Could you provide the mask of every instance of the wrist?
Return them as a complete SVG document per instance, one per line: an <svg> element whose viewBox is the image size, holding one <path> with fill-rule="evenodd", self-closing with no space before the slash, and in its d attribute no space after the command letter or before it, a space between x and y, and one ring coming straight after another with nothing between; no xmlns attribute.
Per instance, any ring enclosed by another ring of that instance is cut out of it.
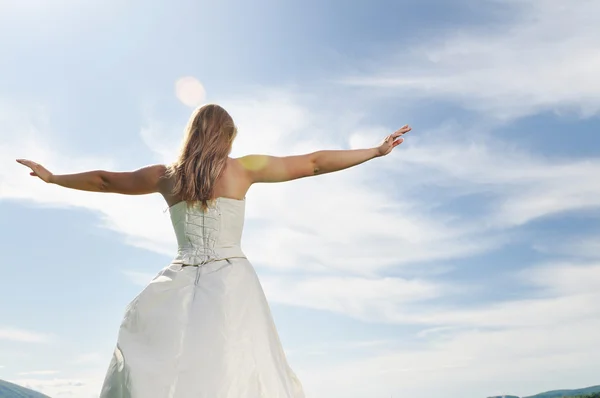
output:
<svg viewBox="0 0 600 398"><path fill-rule="evenodd" d="M54 184L56 183L56 176L54 174L50 174L48 178L47 183Z"/></svg>

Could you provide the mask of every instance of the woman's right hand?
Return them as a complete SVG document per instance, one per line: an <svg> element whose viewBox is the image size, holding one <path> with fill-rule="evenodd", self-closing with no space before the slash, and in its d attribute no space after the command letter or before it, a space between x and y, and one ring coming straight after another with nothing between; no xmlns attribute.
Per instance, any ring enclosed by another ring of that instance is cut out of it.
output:
<svg viewBox="0 0 600 398"><path fill-rule="evenodd" d="M411 127L409 125L405 125L387 137L385 139L382 143L378 148L378 156L384 156L388 154L397 146L401 144L404 140L401 136L410 131L411 131Z"/></svg>

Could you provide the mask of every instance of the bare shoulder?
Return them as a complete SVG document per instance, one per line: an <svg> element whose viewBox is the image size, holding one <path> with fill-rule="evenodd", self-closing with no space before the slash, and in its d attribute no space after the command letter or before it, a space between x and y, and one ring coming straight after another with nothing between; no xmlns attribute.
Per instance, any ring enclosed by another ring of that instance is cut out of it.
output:
<svg viewBox="0 0 600 398"><path fill-rule="evenodd" d="M237 158L233 159L239 164L239 167L243 168L245 173L250 173L255 170L258 170L263 168L268 164L270 159L275 157L261 154L250 154Z"/></svg>
<svg viewBox="0 0 600 398"><path fill-rule="evenodd" d="M158 186L161 186L165 180L168 180L168 167L163 164L154 164L156 165L146 166L148 177L156 181L157 181Z"/></svg>
<svg viewBox="0 0 600 398"><path fill-rule="evenodd" d="M251 176L245 163L244 157L234 158L229 157L228 160L227 167L228 173L234 180L238 181L243 185L247 186L251 185Z"/></svg>
<svg viewBox="0 0 600 398"><path fill-rule="evenodd" d="M169 195L172 190L174 184L173 177L169 175L168 171L169 169L167 165L161 164L153 165L148 167L152 170L148 172L151 173L153 179L156 179L158 187L159 192L165 197Z"/></svg>
<svg viewBox="0 0 600 398"><path fill-rule="evenodd" d="M149 172L153 174L154 176L158 178L162 178L166 176L167 174L168 169L167 165L161 164L157 164L153 165L147 166Z"/></svg>

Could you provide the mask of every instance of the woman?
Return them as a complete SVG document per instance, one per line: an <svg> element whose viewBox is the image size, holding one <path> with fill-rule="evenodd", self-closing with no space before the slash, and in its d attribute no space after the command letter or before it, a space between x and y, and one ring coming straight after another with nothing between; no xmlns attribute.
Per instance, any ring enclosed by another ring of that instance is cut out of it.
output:
<svg viewBox="0 0 600 398"><path fill-rule="evenodd" d="M22 159L16 161L32 169L30 174L47 182L73 189L134 195L160 193L167 202L178 245L177 255L127 307L111 362L101 392L100 398L304 398L302 385L288 365L263 291L253 268L240 247L244 217L246 191L255 183L280 182L342 170L389 153L403 141L402 135L411 130L407 125L388 136L380 146L371 149L319 151L305 155L284 157L250 155L239 158L228 157L238 130L230 115L218 105L205 105L194 112L186 129L182 150L177 161L170 166L154 165L131 172L93 171L67 175L55 175L37 163Z"/></svg>

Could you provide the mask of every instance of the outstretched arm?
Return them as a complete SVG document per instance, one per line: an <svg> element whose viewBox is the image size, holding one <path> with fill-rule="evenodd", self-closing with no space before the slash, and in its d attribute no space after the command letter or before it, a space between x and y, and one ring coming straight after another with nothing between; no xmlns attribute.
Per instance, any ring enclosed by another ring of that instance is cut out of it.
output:
<svg viewBox="0 0 600 398"><path fill-rule="evenodd" d="M23 159L17 159L17 162L26 166L32 169L30 175L37 177L48 183L51 183L68 188L86 191L97 192L118 193L122 194L135 195L147 194L159 192L159 183L166 170L165 165L157 165L149 166L130 172L112 172L101 170L91 171L73 174L55 175L39 164L29 160Z"/></svg>
<svg viewBox="0 0 600 398"><path fill-rule="evenodd" d="M344 150L324 150L302 155L282 157L263 155L248 155L238 159L246 171L251 183L262 182L281 182L338 171L358 165L374 158L387 155L397 146L403 142L402 135L412 129L407 125L385 138L382 144L377 147L366 149Z"/></svg>

